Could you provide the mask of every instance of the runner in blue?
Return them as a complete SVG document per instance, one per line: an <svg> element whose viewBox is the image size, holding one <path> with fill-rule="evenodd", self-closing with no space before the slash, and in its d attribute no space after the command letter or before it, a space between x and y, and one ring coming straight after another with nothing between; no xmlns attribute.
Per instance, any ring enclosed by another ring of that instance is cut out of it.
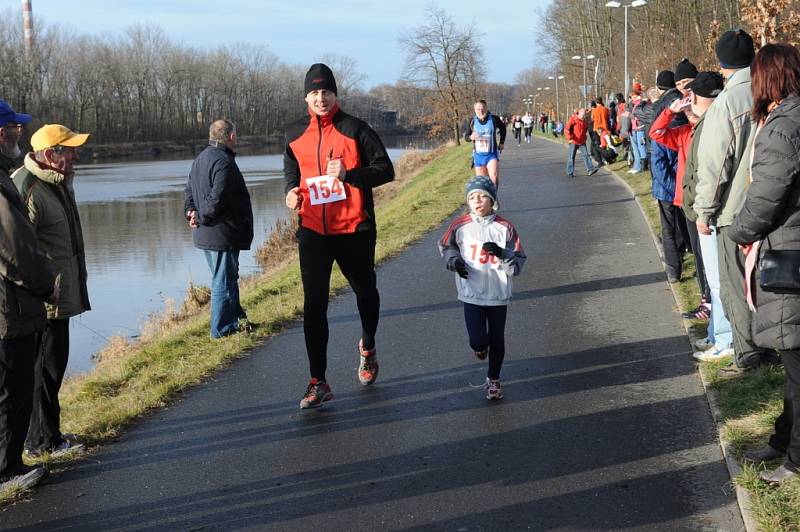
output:
<svg viewBox="0 0 800 532"><path fill-rule="evenodd" d="M474 146L473 153L473 162L476 176L488 176L497 188L499 185L499 155L503 149L506 132L506 126L500 119L488 112L486 100L480 100L474 103L475 116L468 121L464 136L465 140L472 141ZM499 131L499 142L497 137Z"/></svg>

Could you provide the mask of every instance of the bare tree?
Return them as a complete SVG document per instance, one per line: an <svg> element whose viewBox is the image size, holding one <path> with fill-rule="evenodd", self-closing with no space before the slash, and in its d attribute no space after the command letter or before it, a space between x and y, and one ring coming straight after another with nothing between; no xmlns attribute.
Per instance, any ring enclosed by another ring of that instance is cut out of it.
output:
<svg viewBox="0 0 800 532"><path fill-rule="evenodd" d="M462 28L457 27L445 11L432 6L427 9L427 22L409 31L400 37L400 44L407 54L405 78L409 83L427 90L432 113L425 118L430 131L434 135L443 130L451 132L456 143L460 143L460 126L479 91L479 84L484 79L483 60L483 50L480 44L480 35L473 25Z"/></svg>

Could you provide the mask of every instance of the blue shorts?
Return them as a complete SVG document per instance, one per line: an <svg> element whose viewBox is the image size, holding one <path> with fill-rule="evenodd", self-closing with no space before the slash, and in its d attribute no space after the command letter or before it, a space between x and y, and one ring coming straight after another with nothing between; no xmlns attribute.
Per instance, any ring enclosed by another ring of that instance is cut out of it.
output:
<svg viewBox="0 0 800 532"><path fill-rule="evenodd" d="M491 160L499 160L498 153L496 152L490 152L486 153L473 153L473 161L475 167L486 167Z"/></svg>

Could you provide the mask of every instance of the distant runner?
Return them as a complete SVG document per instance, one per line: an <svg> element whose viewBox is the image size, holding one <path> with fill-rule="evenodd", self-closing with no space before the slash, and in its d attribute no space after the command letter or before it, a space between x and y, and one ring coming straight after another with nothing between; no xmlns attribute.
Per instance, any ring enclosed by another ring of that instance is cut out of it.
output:
<svg viewBox="0 0 800 532"><path fill-rule="evenodd" d="M506 126L501 120L488 112L486 100L480 100L474 103L475 116L466 125L464 139L473 141L473 160L476 176L488 176L497 188L499 184L499 155L503 149L506 133ZM499 142L496 136L499 131Z"/></svg>

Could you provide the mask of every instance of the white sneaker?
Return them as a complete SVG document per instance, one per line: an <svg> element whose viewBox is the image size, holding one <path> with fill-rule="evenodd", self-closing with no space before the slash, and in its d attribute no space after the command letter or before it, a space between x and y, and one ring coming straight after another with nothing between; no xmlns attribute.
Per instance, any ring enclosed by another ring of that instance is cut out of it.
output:
<svg viewBox="0 0 800 532"><path fill-rule="evenodd" d="M699 351L692 354L693 358L699 361L712 361L721 359L730 356L734 355L734 349L731 347L724 348L718 349L713 348L705 351Z"/></svg>
<svg viewBox="0 0 800 532"><path fill-rule="evenodd" d="M26 466L27 471L23 470L0 484L0 492L15 489L21 489L25 490L30 489L47 477L48 473L44 467L40 466Z"/></svg>

